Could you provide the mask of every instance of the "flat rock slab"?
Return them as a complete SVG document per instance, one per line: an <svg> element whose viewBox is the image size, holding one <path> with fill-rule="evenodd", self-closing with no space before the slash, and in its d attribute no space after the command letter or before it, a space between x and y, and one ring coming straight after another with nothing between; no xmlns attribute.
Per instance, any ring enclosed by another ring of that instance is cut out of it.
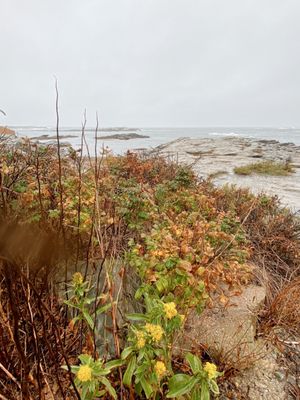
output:
<svg viewBox="0 0 300 400"><path fill-rule="evenodd" d="M205 178L211 177L214 183L218 185L223 185L227 183L234 184L240 187L248 187L255 193L265 192L266 194L279 196L283 205L288 206L295 210L300 210L300 168L298 168L300 161L300 146L297 146L292 143L280 143L275 140L256 140L248 138L226 137L228 138L205 138L201 139L181 138L174 141L157 147L153 152L175 160L186 165L190 165L199 176ZM295 173L288 176L275 176L257 175L243 176L234 174L234 168L248 164L266 160L271 160L284 162L288 161L295 166Z"/></svg>

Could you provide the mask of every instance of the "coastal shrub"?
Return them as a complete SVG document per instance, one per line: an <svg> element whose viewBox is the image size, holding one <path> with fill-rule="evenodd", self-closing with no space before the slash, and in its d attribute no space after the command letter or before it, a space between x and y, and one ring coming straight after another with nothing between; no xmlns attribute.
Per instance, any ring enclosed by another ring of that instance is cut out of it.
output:
<svg viewBox="0 0 300 400"><path fill-rule="evenodd" d="M0 379L6 384L3 396L20 399L23 391L33 398L44 395L56 398L106 398L113 397L126 399L137 398L208 398L218 393L217 380L220 376L213 359L197 354L181 354L180 358L174 356L177 337L183 332L188 315L193 311L200 313L214 302L221 306L228 304L229 297L257 278L253 266L268 270L277 286L284 276L297 277L299 269L299 221L287 211L280 208L277 200L263 196L253 196L247 191L232 187L216 188L208 181L198 181L191 170L158 157L139 156L129 153L122 157L114 157L106 151L94 158L84 157L79 152L67 151L62 155L60 169L55 146L35 146L26 142L1 148L0 219L1 324L0 359L4 361ZM47 234L55 244L47 250L33 239ZM19 234L23 228L31 232L30 241L19 247L25 236ZM285 323L296 319L290 303ZM13 235L1 228L8 222L14 222ZM16 334L17 321L21 321L22 329ZM15 276L7 275L12 263ZM61 375L54 372L64 364ZM17 292L13 302L9 292Z"/></svg>
<svg viewBox="0 0 300 400"><path fill-rule="evenodd" d="M289 210L281 207L278 197L269 197L264 194L255 196L248 190L228 186L222 189L212 188L213 194L217 199L217 207L225 212L229 210L240 218L244 233L252 248L250 260L256 267L255 272L256 281L262 284L266 289L266 296L265 308L260 317L261 325L264 332L270 331L278 325L282 326L293 333L298 322L298 310L296 306L298 302L300 267L300 221L299 216L294 214Z"/></svg>

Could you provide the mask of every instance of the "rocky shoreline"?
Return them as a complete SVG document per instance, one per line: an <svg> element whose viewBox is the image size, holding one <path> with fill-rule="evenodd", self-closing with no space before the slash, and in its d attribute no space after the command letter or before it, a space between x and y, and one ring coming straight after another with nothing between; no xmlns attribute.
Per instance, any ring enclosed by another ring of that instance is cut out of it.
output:
<svg viewBox="0 0 300 400"><path fill-rule="evenodd" d="M292 143L281 143L275 140L259 140L247 138L229 137L223 138L205 138L201 139L181 138L160 146L151 151L152 154L159 154L185 164L190 165L199 176L205 178L211 178L216 185L233 184L239 187L248 187L255 193L259 193L263 192L269 195L275 195L279 197L283 205L290 207L295 211L300 210L300 147ZM242 176L234 173L234 168L258 161L264 161L269 160L285 162L289 162L294 169L294 173L288 176L274 176L256 175Z"/></svg>

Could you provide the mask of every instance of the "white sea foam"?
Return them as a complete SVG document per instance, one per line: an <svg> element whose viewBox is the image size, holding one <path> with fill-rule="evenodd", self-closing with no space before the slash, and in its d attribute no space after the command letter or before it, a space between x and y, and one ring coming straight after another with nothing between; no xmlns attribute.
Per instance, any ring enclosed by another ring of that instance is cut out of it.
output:
<svg viewBox="0 0 300 400"><path fill-rule="evenodd" d="M243 136L242 134L234 132L211 132L213 133L209 133L209 135L218 136L234 136L236 137Z"/></svg>

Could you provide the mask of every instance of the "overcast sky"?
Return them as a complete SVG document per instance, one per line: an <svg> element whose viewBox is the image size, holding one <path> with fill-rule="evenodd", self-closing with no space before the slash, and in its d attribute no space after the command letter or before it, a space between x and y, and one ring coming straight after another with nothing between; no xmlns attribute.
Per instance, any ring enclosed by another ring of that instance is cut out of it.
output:
<svg viewBox="0 0 300 400"><path fill-rule="evenodd" d="M80 125L84 108L88 114L88 125L93 125L95 112L99 111L101 126L300 126L300 0L12 0L0 0L0 108L6 111L7 117L0 116L0 124L23 125L55 125L54 76L58 77L62 126Z"/></svg>

